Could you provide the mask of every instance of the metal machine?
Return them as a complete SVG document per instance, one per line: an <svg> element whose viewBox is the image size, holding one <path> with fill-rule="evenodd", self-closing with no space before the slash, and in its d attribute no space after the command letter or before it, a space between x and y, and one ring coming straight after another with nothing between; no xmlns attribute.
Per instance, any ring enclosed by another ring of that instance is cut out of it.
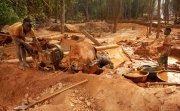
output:
<svg viewBox="0 0 180 111"><path fill-rule="evenodd" d="M63 58L63 51L60 45L58 44L49 44L49 41L42 39L43 40L38 40L40 44L41 50L42 48L42 51L38 51L36 45L34 43L30 43L30 44L33 48L35 57L34 55L33 59L35 60L36 67L37 67L42 70L54 70L58 68L59 66L59 64Z"/></svg>

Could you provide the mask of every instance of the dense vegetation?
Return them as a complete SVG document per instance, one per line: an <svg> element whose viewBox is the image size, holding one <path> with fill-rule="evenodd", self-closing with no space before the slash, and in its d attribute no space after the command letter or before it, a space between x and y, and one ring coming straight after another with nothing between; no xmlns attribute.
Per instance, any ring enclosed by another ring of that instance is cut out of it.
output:
<svg viewBox="0 0 180 111"><path fill-rule="evenodd" d="M76 22L92 20L110 20L131 19L135 19L141 17L142 17L146 14L147 15L157 9L157 0L1 0L0 7L0 25L2 25L15 22L27 16L32 16L35 20L40 22L44 22L52 18L56 19L56 21L61 18L63 8L62 7L63 2L61 1L64 1L65 5L65 17L66 22L69 21L74 21ZM162 7L164 11L165 19L169 21L169 16L171 11L176 18L180 15L179 13L180 11L179 3L180 5L180 0L162 0L163 4L162 3Z"/></svg>

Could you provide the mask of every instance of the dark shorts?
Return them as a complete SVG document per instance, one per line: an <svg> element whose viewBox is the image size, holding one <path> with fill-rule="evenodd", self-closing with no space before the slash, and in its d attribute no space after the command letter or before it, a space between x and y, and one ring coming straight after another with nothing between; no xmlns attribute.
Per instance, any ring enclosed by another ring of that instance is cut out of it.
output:
<svg viewBox="0 0 180 111"><path fill-rule="evenodd" d="M161 55L158 62L160 64L167 64L168 62L168 56L166 55Z"/></svg>

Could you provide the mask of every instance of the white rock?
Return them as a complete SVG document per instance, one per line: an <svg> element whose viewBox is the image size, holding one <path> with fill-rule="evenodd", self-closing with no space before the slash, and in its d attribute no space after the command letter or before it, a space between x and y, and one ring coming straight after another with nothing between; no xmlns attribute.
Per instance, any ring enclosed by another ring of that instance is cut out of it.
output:
<svg viewBox="0 0 180 111"><path fill-rule="evenodd" d="M76 89L77 90L74 90L75 95L76 94L80 92Z"/></svg>
<svg viewBox="0 0 180 111"><path fill-rule="evenodd" d="M87 100L85 101L87 106L91 106L91 102Z"/></svg>
<svg viewBox="0 0 180 111"><path fill-rule="evenodd" d="M54 88L51 88L50 91L51 94L54 93Z"/></svg>
<svg viewBox="0 0 180 111"><path fill-rule="evenodd" d="M176 86L171 86L166 88L164 89L166 90L164 90L166 94L170 94L175 92L176 90Z"/></svg>
<svg viewBox="0 0 180 111"><path fill-rule="evenodd" d="M41 98L38 96L37 95L36 100L39 100Z"/></svg>
<svg viewBox="0 0 180 111"><path fill-rule="evenodd" d="M63 85L62 83L58 83L58 89L62 89Z"/></svg>
<svg viewBox="0 0 180 111"><path fill-rule="evenodd" d="M25 95L25 98L28 98L29 96L29 94L27 92Z"/></svg>
<svg viewBox="0 0 180 111"><path fill-rule="evenodd" d="M49 101L48 100L43 103L45 104L49 104Z"/></svg>
<svg viewBox="0 0 180 111"><path fill-rule="evenodd" d="M80 98L79 96L79 98L82 102L85 98L81 96Z"/></svg>

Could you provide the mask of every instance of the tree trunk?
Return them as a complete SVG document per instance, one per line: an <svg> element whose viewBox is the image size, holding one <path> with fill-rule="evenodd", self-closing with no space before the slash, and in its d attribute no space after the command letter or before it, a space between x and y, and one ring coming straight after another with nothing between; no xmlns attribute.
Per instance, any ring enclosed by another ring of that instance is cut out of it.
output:
<svg viewBox="0 0 180 111"><path fill-rule="evenodd" d="M150 23L150 19L151 9L151 0L148 0L148 19L147 17L148 21L147 19L148 24ZM147 37L149 37L149 30L150 26L151 25L147 25Z"/></svg>
<svg viewBox="0 0 180 111"><path fill-rule="evenodd" d="M164 16L165 26L168 22L169 24L169 0L165 0L164 11Z"/></svg>
<svg viewBox="0 0 180 111"><path fill-rule="evenodd" d="M160 10L161 0L158 0L158 24L157 31L156 38L159 38L161 25L161 21Z"/></svg>
<svg viewBox="0 0 180 111"><path fill-rule="evenodd" d="M151 35L152 25L152 20L153 16L152 12L153 12L152 4L152 0L150 0L150 9L149 18L150 16L149 20L150 24L149 25L149 35Z"/></svg>
<svg viewBox="0 0 180 111"><path fill-rule="evenodd" d="M61 18L61 34L64 34L64 30L65 20L65 1L63 0L61 0L61 6L62 10L61 8L62 13Z"/></svg>
<svg viewBox="0 0 180 111"><path fill-rule="evenodd" d="M55 0L55 23L57 23L58 15L58 3L59 5L58 0Z"/></svg>
<svg viewBox="0 0 180 111"><path fill-rule="evenodd" d="M85 8L85 11L86 21L89 21L89 10L87 5Z"/></svg>
<svg viewBox="0 0 180 111"><path fill-rule="evenodd" d="M118 4L116 4L117 5L117 9L115 13L116 13L114 17L114 27L113 27L113 33L116 33L117 30L117 26L122 10L121 10L122 8L121 7L122 5L121 5L122 4L122 0L120 0L120 2L117 2ZM115 3L116 3L116 2ZM116 16L117 15L117 16Z"/></svg>

